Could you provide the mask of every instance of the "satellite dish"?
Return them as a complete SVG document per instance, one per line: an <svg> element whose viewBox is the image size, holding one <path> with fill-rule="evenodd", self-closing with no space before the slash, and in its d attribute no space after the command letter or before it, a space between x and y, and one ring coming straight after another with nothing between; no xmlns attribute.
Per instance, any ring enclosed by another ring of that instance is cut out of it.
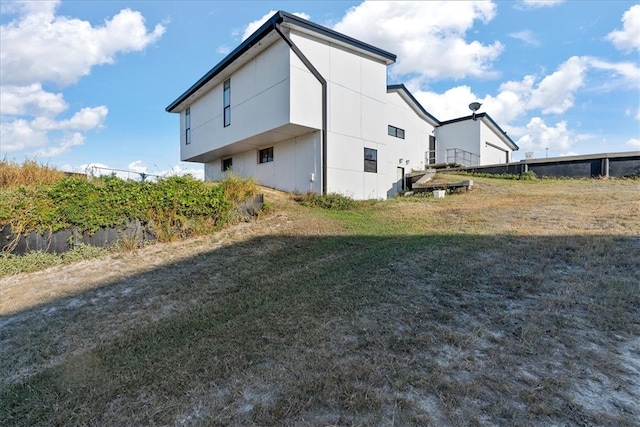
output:
<svg viewBox="0 0 640 427"><path fill-rule="evenodd" d="M469 104L469 109L472 110L472 118L475 122L476 118L476 114L477 110L479 110L482 104L478 102L473 102Z"/></svg>

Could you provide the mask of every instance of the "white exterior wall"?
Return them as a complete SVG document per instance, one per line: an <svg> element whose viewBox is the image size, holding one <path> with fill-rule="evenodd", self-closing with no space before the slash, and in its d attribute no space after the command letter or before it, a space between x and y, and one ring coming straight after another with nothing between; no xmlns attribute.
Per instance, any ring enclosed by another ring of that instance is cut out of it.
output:
<svg viewBox="0 0 640 427"><path fill-rule="evenodd" d="M436 163L453 162L456 160L452 157L447 159L447 149L460 149L477 155L481 155L479 146L480 134L480 121L468 120L459 122L447 124L436 129L436 144L437 149L436 158ZM453 151L449 154L453 156Z"/></svg>
<svg viewBox="0 0 640 427"><path fill-rule="evenodd" d="M230 75L220 75L218 84L214 88L198 99L190 106L191 118L191 144L185 145L184 110L181 114L181 159L187 161L195 157L230 144L283 125L289 122L290 91L289 78L289 48L284 42L276 42ZM231 78L231 126L223 127L223 83L227 78Z"/></svg>
<svg viewBox="0 0 640 427"><path fill-rule="evenodd" d="M434 127L419 116L403 98L396 92L391 92L387 94L387 100L385 133L389 144L389 152L390 160L388 164L389 174L396 174L398 167L403 167L408 174L412 170L423 170L425 166L425 156L429 148L429 136L433 135ZM405 130L405 139L401 139L388 135L386 125L391 125Z"/></svg>
<svg viewBox="0 0 640 427"><path fill-rule="evenodd" d="M483 122L481 122L481 135L480 139L481 157L481 165L501 164L510 162L511 157L511 150L498 135L497 135ZM495 146L500 147L500 148L493 147Z"/></svg>
<svg viewBox="0 0 640 427"><path fill-rule="evenodd" d="M327 81L327 171L327 193L340 193L356 199L385 199L395 180L395 173L390 177L386 165L389 161L387 147L385 111L386 93L386 64L360 53L347 50L330 42L313 38L303 33L292 31L291 36L293 41ZM377 150L378 173L364 172L364 147ZM292 57L292 65L296 62Z"/></svg>
<svg viewBox="0 0 640 427"><path fill-rule="evenodd" d="M319 130L311 133L261 147L264 148L273 147L273 162L258 163L258 150L248 150L231 156L232 160L232 173L246 177L253 177L262 185L286 191L299 192L321 192L320 167L320 155L321 135ZM215 181L223 179L226 173L222 171L222 158L205 163L205 180L211 180Z"/></svg>

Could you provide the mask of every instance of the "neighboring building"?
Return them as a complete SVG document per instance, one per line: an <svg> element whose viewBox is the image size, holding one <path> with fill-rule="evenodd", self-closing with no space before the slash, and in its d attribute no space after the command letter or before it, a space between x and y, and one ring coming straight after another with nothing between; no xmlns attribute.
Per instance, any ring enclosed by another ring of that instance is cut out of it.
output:
<svg viewBox="0 0 640 427"><path fill-rule="evenodd" d="M205 180L219 180L229 171L244 176L253 176L263 185L287 191L327 193L337 192L357 199L385 198L397 194L402 188L405 174L447 157L436 154L447 148L457 148L475 152L481 159L485 152L478 141L482 138L488 143L503 148L518 149L486 114L477 114L478 131L474 133L465 127L449 122L444 126L421 106L403 85L387 85L387 66L395 61L396 55L284 12L277 12L253 34L169 106L166 111L180 114L180 149L182 161L200 162L205 164ZM459 147L447 142L446 137L460 143ZM489 135L490 131L499 133L494 138ZM462 139L474 137L474 143Z"/></svg>
<svg viewBox="0 0 640 427"><path fill-rule="evenodd" d="M467 166L480 166L507 163L511 162L511 152L518 150L517 146L487 113L478 113L474 115L441 122L435 133L438 144L438 149L435 154L435 160L431 163L458 163Z"/></svg>

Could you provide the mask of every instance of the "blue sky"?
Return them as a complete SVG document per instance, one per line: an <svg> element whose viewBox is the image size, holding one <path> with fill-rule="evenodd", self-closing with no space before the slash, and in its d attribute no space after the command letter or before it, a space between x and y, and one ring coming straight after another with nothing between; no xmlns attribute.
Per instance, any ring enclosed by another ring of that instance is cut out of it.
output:
<svg viewBox="0 0 640 427"><path fill-rule="evenodd" d="M404 83L429 112L441 121L467 115L470 101L483 102L480 112L488 112L521 148L513 157L520 161L528 151L537 157L640 150L640 6L634 1L405 2L206 1L106 1L18 2L2 1L0 24L0 158L22 162L26 157L66 170L84 172L88 164L154 174L191 173L202 178L203 166L179 161L179 118L163 109L224 57L276 10L285 10L397 54L398 60L388 71L389 84Z"/></svg>

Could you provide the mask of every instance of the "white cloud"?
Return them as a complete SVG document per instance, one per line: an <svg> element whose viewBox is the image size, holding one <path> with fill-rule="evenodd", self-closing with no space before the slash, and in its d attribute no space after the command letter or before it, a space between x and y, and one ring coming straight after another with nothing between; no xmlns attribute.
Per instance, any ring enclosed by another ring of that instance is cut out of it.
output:
<svg viewBox="0 0 640 427"><path fill-rule="evenodd" d="M84 144L85 136L78 132L74 132L69 134L64 134L63 137L49 141L54 143L48 143L46 147L40 149L35 152L35 157L53 157L69 151L74 147Z"/></svg>
<svg viewBox="0 0 640 427"><path fill-rule="evenodd" d="M13 19L0 26L0 37L2 41L0 77L0 135L2 140L1 153L37 150L29 155L53 157L83 144L85 140L84 132L97 129L104 125L108 111L107 106L86 107L72 114L70 118L59 118L69 107L61 92L52 92L45 89L42 84L51 83L61 88L77 82L81 77L88 75L94 66L113 63L117 54L142 50L159 39L166 29L160 23L150 32L145 26L144 19L140 12L124 9L100 26L92 26L89 22L55 14L60 1L2 3L2 13L16 15Z"/></svg>
<svg viewBox="0 0 640 427"><path fill-rule="evenodd" d="M14 85L2 86L0 93L0 114L5 115L33 115L35 116L40 115L48 117L56 116L66 110L68 106L63 97L62 93L52 93L44 91L40 83L34 83L24 86L12 86Z"/></svg>
<svg viewBox="0 0 640 427"><path fill-rule="evenodd" d="M589 67L590 61L581 57L573 57L559 66L557 70L541 79L533 75L527 75L520 81L508 81L500 85L497 96L487 95L482 98L473 93L469 86L460 86L452 88L441 94L427 91L414 90L414 95L428 111L441 120L446 120L462 116L469 115L468 104L476 100L483 104L482 111L489 112L492 117L500 123L509 123L532 111L539 111L544 114L560 114L573 106L575 94L584 82L584 76Z"/></svg>
<svg viewBox="0 0 640 427"><path fill-rule="evenodd" d="M521 41L528 45L536 47L542 46L540 42L535 35L531 30L524 30L508 34L511 37Z"/></svg>
<svg viewBox="0 0 640 427"><path fill-rule="evenodd" d="M606 36L607 40L611 41L616 48L623 51L630 52L634 50L640 51L640 5L634 5L624 13L622 18L623 26L622 30L614 30Z"/></svg>
<svg viewBox="0 0 640 427"><path fill-rule="evenodd" d="M26 120L22 118L11 120L6 120L0 123L0 139L2 143L2 153L9 153L37 149L33 154L37 156L52 157L68 151L74 147L84 144L85 138L81 131L93 130L102 127L108 113L107 106L84 108L73 115L70 119L62 120L57 120L44 116L37 117L32 120Z"/></svg>
<svg viewBox="0 0 640 427"><path fill-rule="evenodd" d="M564 2L564 0L523 0L520 6L518 7L526 9L531 9L547 7L554 7Z"/></svg>
<svg viewBox="0 0 640 427"><path fill-rule="evenodd" d="M149 166L146 166L142 160L137 160L128 164L128 169L135 172L142 173L147 173L148 167Z"/></svg>
<svg viewBox="0 0 640 427"><path fill-rule="evenodd" d="M573 106L575 92L583 85L584 79L584 75L588 65L587 61L583 58L574 56L570 58L558 68L558 70L544 78L532 92L528 107L531 109L539 108L545 114L550 113L559 114L564 112L568 109Z"/></svg>
<svg viewBox="0 0 640 427"><path fill-rule="evenodd" d="M490 2L388 2L366 1L352 9L334 26L335 30L389 51L398 56L397 62L390 71L396 75L410 74L418 75L423 79L460 78L469 77L486 78L493 77L497 74L492 68L492 64L502 52L503 46L499 41L486 45L476 41L466 41L466 35L476 22L486 23L492 20L496 13L496 5Z"/></svg>
<svg viewBox="0 0 640 427"><path fill-rule="evenodd" d="M634 138L630 138L626 143L626 145L628 145L632 147L639 148L640 150L640 139Z"/></svg>
<svg viewBox="0 0 640 427"><path fill-rule="evenodd" d="M585 139L586 135L575 136L572 131L568 129L566 121L560 121L554 126L547 125L543 119L539 117L532 117L523 129L518 129L518 134L523 135L516 142L522 151L526 152L531 151L546 152L546 148L554 152L567 152L575 142Z"/></svg>
<svg viewBox="0 0 640 427"><path fill-rule="evenodd" d="M0 149L2 155L26 149L38 148L46 145L48 141L46 132L36 129L29 121L22 119L17 119L10 122L4 123L0 123Z"/></svg>
<svg viewBox="0 0 640 427"><path fill-rule="evenodd" d="M222 45L216 49L216 52L220 54L225 55L229 54L231 51L231 50L228 46Z"/></svg>
<svg viewBox="0 0 640 427"><path fill-rule="evenodd" d="M275 10L271 10L260 18L256 20L251 22L244 28L242 38L243 41L253 34L257 30L270 18L277 12ZM291 14L310 21L310 17L308 14L300 12L296 12Z"/></svg>
<svg viewBox="0 0 640 427"><path fill-rule="evenodd" d="M152 32L147 32L143 18L140 12L124 9L103 25L94 27L87 21L54 15L59 2L24 2L18 18L0 27L0 38L4 41L0 55L3 64L0 74L3 85L29 85L35 82L51 82L64 86L75 83L81 77L89 74L93 66L113 63L116 54L142 50L147 46L159 39L166 29L158 23Z"/></svg>
<svg viewBox="0 0 640 427"><path fill-rule="evenodd" d="M619 62L615 63L606 61L592 57L584 57L588 60L588 65L594 69L606 71L610 71L611 73L604 87L614 87L620 85L626 85L637 89L640 88L640 67L634 63L628 62Z"/></svg>

